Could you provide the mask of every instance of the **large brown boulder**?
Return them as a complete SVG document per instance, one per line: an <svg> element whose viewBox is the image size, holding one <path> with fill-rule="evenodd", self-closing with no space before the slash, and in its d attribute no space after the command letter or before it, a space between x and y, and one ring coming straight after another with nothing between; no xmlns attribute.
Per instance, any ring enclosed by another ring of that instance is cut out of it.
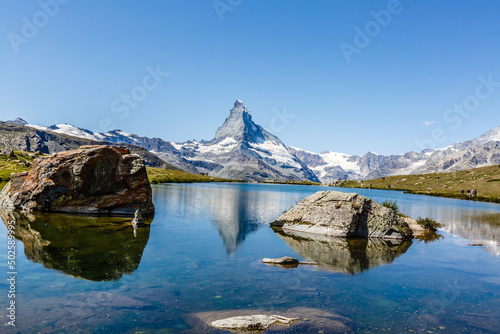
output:
<svg viewBox="0 0 500 334"><path fill-rule="evenodd" d="M281 215L271 223L271 226L280 227L284 230L289 230L320 235L340 237L362 237L392 239L410 239L414 236L408 224L391 209L385 207L366 197L353 193L347 193L332 191L319 191L303 200L291 209Z"/></svg>
<svg viewBox="0 0 500 334"><path fill-rule="evenodd" d="M76 150L57 153L47 157L41 157L34 160L29 172L14 174L11 181L7 184L0 194L0 205L15 209L73 213L121 215L133 216L138 208L144 215L153 214L152 191L143 160L137 155L131 154L128 149L120 147L100 145L101 146L83 146Z"/></svg>

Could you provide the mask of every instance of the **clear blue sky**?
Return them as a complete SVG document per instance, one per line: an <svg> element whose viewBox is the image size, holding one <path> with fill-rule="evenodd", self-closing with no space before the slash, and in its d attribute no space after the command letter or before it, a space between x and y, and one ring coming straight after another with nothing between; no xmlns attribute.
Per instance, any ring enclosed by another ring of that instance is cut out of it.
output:
<svg viewBox="0 0 500 334"><path fill-rule="evenodd" d="M174 141L211 139L236 99L243 99L256 122L280 137L286 144L317 152L329 150L361 155L370 150L382 154L394 154L421 149L416 141L431 139L433 146L444 147L454 142L471 139L500 124L500 2L496 1L382 1L271 1L267 0L167 1L65 1L55 9L54 0L30 1L0 0L0 120L22 117L31 123L45 125L68 123L93 130L112 127L139 134ZM468 117L447 109L468 102ZM369 43L356 35L356 26L364 33L369 32ZM294 116L282 121L275 115L284 111ZM157 81L148 76L148 71L161 70ZM346 45L357 49L346 58L344 54ZM133 93L136 99L127 103L121 97ZM478 77L498 83L485 87ZM376 22L372 11L378 12L381 23ZM40 3L47 3L44 13Z"/></svg>

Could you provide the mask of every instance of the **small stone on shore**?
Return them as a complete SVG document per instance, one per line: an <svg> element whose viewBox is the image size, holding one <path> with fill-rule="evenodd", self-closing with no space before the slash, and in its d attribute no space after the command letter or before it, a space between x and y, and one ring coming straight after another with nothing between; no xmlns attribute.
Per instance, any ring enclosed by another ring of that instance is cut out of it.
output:
<svg viewBox="0 0 500 334"><path fill-rule="evenodd" d="M264 263L268 264L287 265L297 265L299 264L299 260L291 257L285 256L286 257L278 258L265 258L261 261Z"/></svg>

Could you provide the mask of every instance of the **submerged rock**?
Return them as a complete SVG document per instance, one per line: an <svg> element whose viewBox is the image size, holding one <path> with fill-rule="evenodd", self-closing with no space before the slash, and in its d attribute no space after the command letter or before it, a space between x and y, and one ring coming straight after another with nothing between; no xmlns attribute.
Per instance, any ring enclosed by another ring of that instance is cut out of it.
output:
<svg viewBox="0 0 500 334"><path fill-rule="evenodd" d="M199 334L197 333L210 334L221 333L221 327L214 326L222 323L221 318L224 322L232 318L236 323L240 323L238 319L248 319L257 315L264 317L255 319L256 320L262 320L269 319L269 321L275 320L274 325L269 325L268 329L260 328L223 328L229 331L237 333L258 333L265 330L265 333L301 333L305 334L312 333L352 333L352 320L334 313L319 309L300 307L284 310L280 310L244 309L206 312L190 314L186 316L185 320L192 327L184 332L187 334ZM278 323L276 319L282 319ZM281 314L278 316L274 315L277 313Z"/></svg>
<svg viewBox="0 0 500 334"><path fill-rule="evenodd" d="M284 230L290 230L308 233L339 237L362 237L392 239L410 239L414 236L408 224L391 209L385 207L366 197L353 193L347 193L332 191L320 191L306 198L272 222L270 226L280 227Z"/></svg>
<svg viewBox="0 0 500 334"><path fill-rule="evenodd" d="M236 330L234 329L243 330L264 330L274 324L282 324L287 325L294 321L299 320L299 318L287 318L282 316L276 315L251 315L249 316L238 316L214 321L210 324L214 327L223 329Z"/></svg>
<svg viewBox="0 0 500 334"><path fill-rule="evenodd" d="M299 265L318 265L318 263L317 262L305 261L299 261L298 259L286 256L285 257L279 258L264 258L262 261L263 263L274 266L278 266L282 268L288 269L295 268Z"/></svg>
<svg viewBox="0 0 500 334"><path fill-rule="evenodd" d="M95 214L112 214L132 216L139 208L142 214L153 214L152 191L143 160L137 155L133 154L127 149L119 147L103 146L83 146L76 150L57 153L47 157L40 157L33 162L29 172L14 174L11 181L7 184L0 194L0 206L31 211L57 212Z"/></svg>

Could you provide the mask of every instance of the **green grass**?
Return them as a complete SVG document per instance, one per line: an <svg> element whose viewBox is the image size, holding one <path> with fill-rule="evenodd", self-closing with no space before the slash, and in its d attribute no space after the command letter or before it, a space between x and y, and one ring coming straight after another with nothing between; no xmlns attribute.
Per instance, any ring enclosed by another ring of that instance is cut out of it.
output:
<svg viewBox="0 0 500 334"><path fill-rule="evenodd" d="M344 181L338 186L342 187L357 188L365 188L391 190L398 190L410 193L453 198L500 203L500 185L497 183L500 179L500 165L495 165L448 173L437 173L413 175L408 175L390 176L371 180L357 181ZM470 197L466 195L466 191L474 189L477 190L478 197ZM464 195L461 194L461 190L464 190Z"/></svg>
<svg viewBox="0 0 500 334"><path fill-rule="evenodd" d="M393 201L389 200L386 200L380 204L384 206L393 210L395 214L398 214L400 211L399 206L397 204L397 200Z"/></svg>
<svg viewBox="0 0 500 334"><path fill-rule="evenodd" d="M240 182L242 181L214 177L210 176L189 173L182 171L178 170L166 169L151 167L147 167L148 177L152 184L167 183L187 183L210 182Z"/></svg>
<svg viewBox="0 0 500 334"><path fill-rule="evenodd" d="M444 225L431 218L420 218L420 217L417 219L417 223L422 226L432 231L436 231L439 228L444 227Z"/></svg>
<svg viewBox="0 0 500 334"><path fill-rule="evenodd" d="M16 157L9 157L8 155L4 155L0 154L0 181L9 181L11 178L11 173L18 173L28 171L30 167L29 166L33 162L34 158L29 155L33 153L18 151L14 151Z"/></svg>

